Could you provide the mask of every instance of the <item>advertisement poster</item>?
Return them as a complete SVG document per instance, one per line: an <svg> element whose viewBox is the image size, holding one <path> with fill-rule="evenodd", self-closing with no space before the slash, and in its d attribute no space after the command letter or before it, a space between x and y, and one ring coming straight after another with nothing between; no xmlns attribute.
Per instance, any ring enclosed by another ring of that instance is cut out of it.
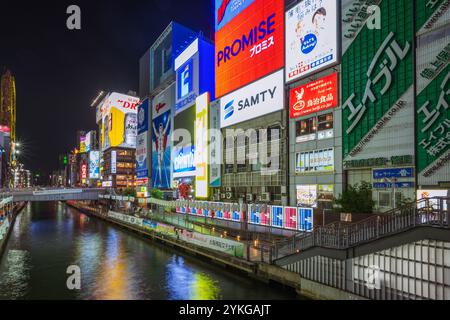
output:
<svg viewBox="0 0 450 320"><path fill-rule="evenodd" d="M297 228L297 208L293 207L284 207L284 214L285 228L290 229L296 230Z"/></svg>
<svg viewBox="0 0 450 320"><path fill-rule="evenodd" d="M81 136L80 139L80 153L84 153L88 152L86 150L86 138L85 136Z"/></svg>
<svg viewBox="0 0 450 320"><path fill-rule="evenodd" d="M230 94L221 98L221 128L227 127L265 115L284 109L284 78L283 71L281 70Z"/></svg>
<svg viewBox="0 0 450 320"><path fill-rule="evenodd" d="M417 159L418 181L420 186L436 186L443 182L450 182L450 110L449 106L450 98L450 25L447 26L425 34L418 39L417 62L416 120L417 129L416 150L418 155Z"/></svg>
<svg viewBox="0 0 450 320"><path fill-rule="evenodd" d="M249 212L249 223L259 225L261 222L260 206L258 205L252 204L248 206Z"/></svg>
<svg viewBox="0 0 450 320"><path fill-rule="evenodd" d="M149 101L150 100L146 99L139 105L138 110L138 134L141 134L148 131L149 130L148 126L149 114Z"/></svg>
<svg viewBox="0 0 450 320"><path fill-rule="evenodd" d="M314 225L314 218L313 220L314 214L313 209L309 208L298 208L299 225L298 228L299 231L309 232L313 231Z"/></svg>
<svg viewBox="0 0 450 320"><path fill-rule="evenodd" d="M297 207L317 208L318 195L317 194L317 185L298 185L297 188Z"/></svg>
<svg viewBox="0 0 450 320"><path fill-rule="evenodd" d="M188 136L180 138L178 137L174 137L173 166L173 178L188 178L195 177L196 173L195 162L195 134L196 108L192 107L187 109L175 117L174 122L175 130L183 130L185 134L189 133L190 137Z"/></svg>
<svg viewBox="0 0 450 320"><path fill-rule="evenodd" d="M342 65L342 103L343 153L344 161L358 160L372 158L389 158L397 156L414 155L414 146L410 137L415 137L414 111L414 6L410 0L381 0L379 4L380 15L385 22L381 29L370 29L363 18L370 17L367 13L367 3L359 5L360 1L343 0L342 11L343 20L342 25L343 30L342 39L343 46Z"/></svg>
<svg viewBox="0 0 450 320"><path fill-rule="evenodd" d="M286 13L286 81L289 82L306 76L319 70L337 63L338 61L338 23L337 6L338 2L334 0L309 0L307 1L302 1Z"/></svg>
<svg viewBox="0 0 450 320"><path fill-rule="evenodd" d="M214 188L218 188L222 186L221 172L222 154L222 135L220 129L220 101L216 100L210 104L210 169L210 187Z"/></svg>
<svg viewBox="0 0 450 320"><path fill-rule="evenodd" d="M256 0L215 0L215 29L217 33L220 29L233 19L241 12Z"/></svg>
<svg viewBox="0 0 450 320"><path fill-rule="evenodd" d="M117 174L117 151L112 151L111 154L111 174Z"/></svg>
<svg viewBox="0 0 450 320"><path fill-rule="evenodd" d="M87 134L85 138L85 152L88 153L91 151L91 147L93 140L93 136L94 132L92 131L88 133Z"/></svg>
<svg viewBox="0 0 450 320"><path fill-rule="evenodd" d="M100 177L99 171L100 159L100 152L98 151L91 151L89 154L89 175L90 179L99 179Z"/></svg>
<svg viewBox="0 0 450 320"><path fill-rule="evenodd" d="M171 125L171 110L152 120L152 178L153 188L169 189L171 186L171 151L170 140L172 128Z"/></svg>
<svg viewBox="0 0 450 320"><path fill-rule="evenodd" d="M210 97L209 93L205 93L196 99L195 143L195 149L196 151L194 164L196 168L195 193L196 198L204 199L209 197L209 172L208 168L209 146L208 136L209 122L209 113Z"/></svg>
<svg viewBox="0 0 450 320"><path fill-rule="evenodd" d="M216 15L219 26L215 35L216 53L215 61L216 75L216 97L221 97L234 91L277 70L283 68L284 64L284 1L262 0L255 0L250 3L245 3L241 1L225 1L221 3L216 0Z"/></svg>
<svg viewBox="0 0 450 320"><path fill-rule="evenodd" d="M148 177L147 156L148 151L147 147L148 143L148 132L144 132L144 133L138 135L137 139L136 158L136 174L138 179L146 178Z"/></svg>
<svg viewBox="0 0 450 320"><path fill-rule="evenodd" d="M137 113L137 109L140 102L138 98L113 92L105 101L103 122L102 127L102 131L103 151L111 147L118 147L134 149L136 148L136 143L138 124Z"/></svg>
<svg viewBox="0 0 450 320"><path fill-rule="evenodd" d="M339 102L338 99L338 77L337 72L331 75L303 85L290 91L290 118L293 119L337 107Z"/></svg>
<svg viewBox="0 0 450 320"><path fill-rule="evenodd" d="M274 227L283 228L283 207L279 206L272 206L272 226Z"/></svg>

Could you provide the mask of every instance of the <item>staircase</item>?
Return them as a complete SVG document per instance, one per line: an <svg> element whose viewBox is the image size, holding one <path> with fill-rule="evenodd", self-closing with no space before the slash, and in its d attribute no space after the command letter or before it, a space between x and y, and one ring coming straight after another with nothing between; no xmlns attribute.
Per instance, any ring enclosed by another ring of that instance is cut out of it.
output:
<svg viewBox="0 0 450 320"><path fill-rule="evenodd" d="M322 248L339 250L343 250L355 247L416 228L421 227L432 227L444 229L450 229L449 224L449 216L450 198L428 198L396 209L382 215L373 217L357 223L351 224L347 224L335 223L330 225L317 227L312 233L298 235L289 239L277 243L274 247L272 253L272 260L276 262L279 259L292 255L298 254L313 248Z"/></svg>

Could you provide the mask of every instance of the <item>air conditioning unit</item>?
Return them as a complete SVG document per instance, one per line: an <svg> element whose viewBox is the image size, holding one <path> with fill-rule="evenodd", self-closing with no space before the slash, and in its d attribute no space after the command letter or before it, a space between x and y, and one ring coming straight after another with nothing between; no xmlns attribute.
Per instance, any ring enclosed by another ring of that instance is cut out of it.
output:
<svg viewBox="0 0 450 320"><path fill-rule="evenodd" d="M232 192L232 188L228 187L226 188L226 192Z"/></svg>
<svg viewBox="0 0 450 320"><path fill-rule="evenodd" d="M216 201L220 201L220 197L221 199L220 194L214 194L213 196L213 200Z"/></svg>
<svg viewBox="0 0 450 320"><path fill-rule="evenodd" d="M271 200L271 194L269 193L262 193L261 197L261 201L266 202L270 202Z"/></svg>
<svg viewBox="0 0 450 320"><path fill-rule="evenodd" d="M247 194L246 197L247 202L252 202L253 200L253 194Z"/></svg>
<svg viewBox="0 0 450 320"><path fill-rule="evenodd" d="M228 200L232 199L232 193L228 192L230 193L226 193L226 199Z"/></svg>
<svg viewBox="0 0 450 320"><path fill-rule="evenodd" d="M226 199L226 194L221 194L220 197L222 199Z"/></svg>
<svg viewBox="0 0 450 320"><path fill-rule="evenodd" d="M260 195L257 196L257 201L260 202L262 201L262 196Z"/></svg>

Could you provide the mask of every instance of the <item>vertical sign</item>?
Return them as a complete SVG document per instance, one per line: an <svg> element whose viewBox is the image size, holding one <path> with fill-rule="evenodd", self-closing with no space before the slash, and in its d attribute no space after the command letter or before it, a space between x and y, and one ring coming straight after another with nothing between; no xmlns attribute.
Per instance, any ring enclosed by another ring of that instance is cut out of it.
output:
<svg viewBox="0 0 450 320"><path fill-rule="evenodd" d="M214 188L218 188L222 186L221 175L222 149L222 137L220 129L220 100L216 100L210 104L210 187Z"/></svg>
<svg viewBox="0 0 450 320"><path fill-rule="evenodd" d="M116 151L112 151L111 154L111 174L117 174L117 153Z"/></svg>
<svg viewBox="0 0 450 320"><path fill-rule="evenodd" d="M272 209L272 226L282 228L283 226L283 207L279 206L273 206Z"/></svg>
<svg viewBox="0 0 450 320"><path fill-rule="evenodd" d="M314 226L313 215L313 209L311 208L298 208L298 213L299 223L298 230L301 231L310 232L312 231Z"/></svg>
<svg viewBox="0 0 450 320"><path fill-rule="evenodd" d="M297 228L297 208L291 207L284 207L284 216L285 228L289 229L293 229L296 230Z"/></svg>
<svg viewBox="0 0 450 320"><path fill-rule="evenodd" d="M196 110L195 133L195 148L196 152L194 161L196 169L195 190L195 194L196 198L209 198L209 187L208 156L209 156L208 147L209 105L210 101L210 96L208 92L199 96L196 100Z"/></svg>
<svg viewBox="0 0 450 320"><path fill-rule="evenodd" d="M337 9L339 2L334 0L322 1L324 0L311 0L307 1L302 1L286 13L286 81L289 82L301 78L318 71L323 68L337 63L338 59L338 46Z"/></svg>

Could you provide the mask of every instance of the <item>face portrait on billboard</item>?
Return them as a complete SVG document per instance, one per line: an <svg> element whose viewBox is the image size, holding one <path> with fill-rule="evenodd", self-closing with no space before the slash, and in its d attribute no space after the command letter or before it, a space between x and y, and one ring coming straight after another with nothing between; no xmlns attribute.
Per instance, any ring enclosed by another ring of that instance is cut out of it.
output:
<svg viewBox="0 0 450 320"><path fill-rule="evenodd" d="M326 22L326 9L322 7L323 8L318 9L313 16L312 21L313 24L315 28L315 32L317 36L320 35L321 32L325 30Z"/></svg>

